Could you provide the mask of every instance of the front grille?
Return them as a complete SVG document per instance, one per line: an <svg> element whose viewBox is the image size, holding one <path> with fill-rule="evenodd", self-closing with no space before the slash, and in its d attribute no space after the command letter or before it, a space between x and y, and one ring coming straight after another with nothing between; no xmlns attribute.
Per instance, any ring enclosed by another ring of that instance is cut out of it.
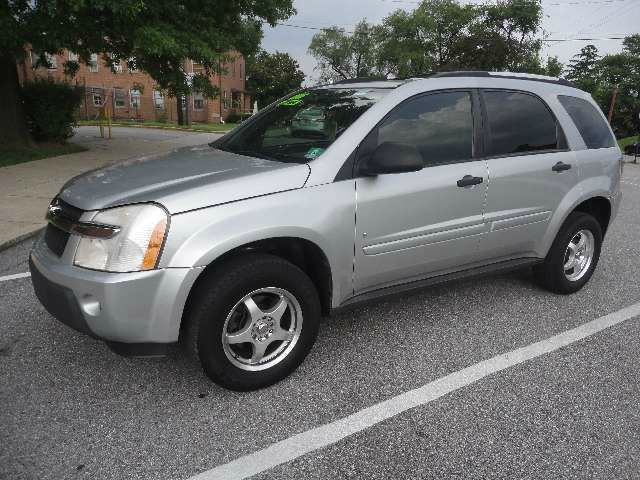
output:
<svg viewBox="0 0 640 480"><path fill-rule="evenodd" d="M49 222L46 228L44 237L45 243L51 251L59 257L63 254L70 236L70 234ZM54 215L63 218L69 222L75 222L79 220L83 212L82 210L72 206L56 197L52 202L49 208L49 216Z"/></svg>
<svg viewBox="0 0 640 480"><path fill-rule="evenodd" d="M49 223L46 228L45 233L44 239L47 246L51 251L59 257L62 256L69 238L70 234L61 230L54 226Z"/></svg>

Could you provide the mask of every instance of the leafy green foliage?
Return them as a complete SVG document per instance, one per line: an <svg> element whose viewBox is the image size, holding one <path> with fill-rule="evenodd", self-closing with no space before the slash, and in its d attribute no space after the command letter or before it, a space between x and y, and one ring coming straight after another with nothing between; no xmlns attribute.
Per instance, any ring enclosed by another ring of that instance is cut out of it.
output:
<svg viewBox="0 0 640 480"><path fill-rule="evenodd" d="M557 72L560 65L556 58L545 66L541 64L539 57L541 42L537 37L540 27L542 12L540 0L508 0L503 2L481 4L462 4L455 0L423 0L417 8L411 12L397 10L384 19L380 25L372 25L360 21L353 34L348 34L334 26L315 35L309 47L309 52L317 59L322 81L367 76L385 76L392 74L401 77L420 75L436 71L468 69L485 70L505 70L544 73L548 70Z"/></svg>
<svg viewBox="0 0 640 480"><path fill-rule="evenodd" d="M22 99L25 109L28 127L33 137L39 141L62 142L72 135L75 122L74 115L75 111L80 105L83 95L83 88L63 83L57 83L51 80L38 79L32 82L25 83L22 89Z"/></svg>
<svg viewBox="0 0 640 480"><path fill-rule="evenodd" d="M248 58L247 67L247 82L246 87L252 98L256 100L260 108L264 107L292 91L300 88L305 77L304 73L300 70L298 62L286 53L276 52L272 54L262 50L256 56Z"/></svg>
<svg viewBox="0 0 640 480"><path fill-rule="evenodd" d="M640 35L636 34L625 38L622 52L601 57L596 47L592 45L585 46L571 61L567 70L567 77L575 82L578 87L590 93L606 114L608 113L614 92L617 88L616 102L612 122L612 127L618 138L637 134L640 130L640 121L637 117L640 113Z"/></svg>
<svg viewBox="0 0 640 480"><path fill-rule="evenodd" d="M24 45L30 45L35 52L54 54L65 48L78 54L80 61L87 63L92 53L107 52L103 57L108 64L124 61L149 74L171 96L182 96L197 90L209 98L217 95L217 87L210 82L209 75L223 71L225 63L232 59L234 50L248 56L257 51L261 38L263 21L272 25L293 14L292 0L231 1L227 0L154 0L9 0L0 4L0 53L11 56L17 61L24 57ZM187 57L201 65L204 71L192 77L185 74L184 61ZM77 62L65 62L64 69L70 73L77 71Z"/></svg>

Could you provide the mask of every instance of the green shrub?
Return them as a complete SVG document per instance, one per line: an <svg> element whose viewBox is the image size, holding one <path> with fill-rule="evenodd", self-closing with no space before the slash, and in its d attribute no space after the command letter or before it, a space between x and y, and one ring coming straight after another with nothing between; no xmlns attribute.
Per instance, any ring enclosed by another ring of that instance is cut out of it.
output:
<svg viewBox="0 0 640 480"><path fill-rule="evenodd" d="M225 122L230 123L237 123L242 120L241 119L241 114L234 110L232 110L229 114L225 120Z"/></svg>
<svg viewBox="0 0 640 480"><path fill-rule="evenodd" d="M39 141L61 142L73 135L73 128L76 124L74 116L75 111L79 107L83 97L83 88L64 83L58 83L48 79L37 79L31 82L24 82L21 93L27 119L28 126L33 138Z"/></svg>

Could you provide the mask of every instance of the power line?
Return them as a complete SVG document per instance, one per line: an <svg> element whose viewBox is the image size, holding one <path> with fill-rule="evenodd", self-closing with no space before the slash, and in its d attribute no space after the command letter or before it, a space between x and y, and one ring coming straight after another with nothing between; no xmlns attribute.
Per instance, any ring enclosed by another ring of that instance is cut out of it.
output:
<svg viewBox="0 0 640 480"><path fill-rule="evenodd" d="M561 38L543 39L543 42L557 42L580 41L594 41L617 40L624 40L625 36L608 36L610 37L588 38ZM299 25L287 23L276 23L277 26L281 26L285 27L303 29L318 31L322 31L327 30L334 29L334 27L322 26L313 26ZM340 31L344 33L350 34L354 34L355 32L350 30L338 29Z"/></svg>
<svg viewBox="0 0 640 480"><path fill-rule="evenodd" d="M626 1L627 0L588 0L582 1L570 0L563 2L556 1L554 2L544 2L544 6L565 6L600 5L613 5L613 4ZM420 5L422 1L400 0L380 0L383 2L397 4ZM479 3L470 2L469 4L478 6L487 5L495 5L494 1L484 1ZM530 5L533 3L523 1L514 0L509 2L504 2L511 4Z"/></svg>

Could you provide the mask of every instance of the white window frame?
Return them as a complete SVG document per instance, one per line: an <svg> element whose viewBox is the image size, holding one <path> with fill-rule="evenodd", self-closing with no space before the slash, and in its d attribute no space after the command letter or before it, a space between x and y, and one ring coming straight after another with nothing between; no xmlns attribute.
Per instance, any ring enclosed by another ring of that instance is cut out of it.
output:
<svg viewBox="0 0 640 480"><path fill-rule="evenodd" d="M113 88L113 92L114 104L115 108L126 108L127 104L126 99L126 93L125 89L119 87L115 87ZM122 102L120 105L118 102L118 97L115 92L120 92L122 93L121 98Z"/></svg>
<svg viewBox="0 0 640 480"><path fill-rule="evenodd" d="M223 108L224 110L228 110L229 108L229 99L227 90L224 90L223 93Z"/></svg>
<svg viewBox="0 0 640 480"><path fill-rule="evenodd" d="M162 92L158 90L154 90L153 93L153 97L154 107L158 110L164 110L165 107L164 96Z"/></svg>
<svg viewBox="0 0 640 480"><path fill-rule="evenodd" d="M90 55L88 64L88 68L89 72L96 73L99 71L98 58L98 54L94 53Z"/></svg>
<svg viewBox="0 0 640 480"><path fill-rule="evenodd" d="M130 106L134 108L141 108L141 93L139 90L135 89L131 89L129 90L130 100Z"/></svg>
<svg viewBox="0 0 640 480"><path fill-rule="evenodd" d="M48 69L49 70L57 70L57 56L51 54L45 53L45 58L49 64Z"/></svg>
<svg viewBox="0 0 640 480"><path fill-rule="evenodd" d="M128 66L128 72L131 73L137 73L138 71L137 64L136 66L136 61L135 57L130 57L128 60L127 64L129 65L129 62L133 63L133 68L132 68Z"/></svg>
<svg viewBox="0 0 640 480"><path fill-rule="evenodd" d="M205 100L203 94L194 92L193 97L193 109L199 111L204 110L205 106ZM196 99L200 102L202 102L202 106L200 107L196 107Z"/></svg>
<svg viewBox="0 0 640 480"><path fill-rule="evenodd" d="M78 62L79 58L78 54L70 51L68 51L68 59L69 61Z"/></svg>
<svg viewBox="0 0 640 480"><path fill-rule="evenodd" d="M92 102L94 107L103 107L104 105L105 98L104 93L104 89L103 89L99 87L91 87L90 90L92 98Z"/></svg>

